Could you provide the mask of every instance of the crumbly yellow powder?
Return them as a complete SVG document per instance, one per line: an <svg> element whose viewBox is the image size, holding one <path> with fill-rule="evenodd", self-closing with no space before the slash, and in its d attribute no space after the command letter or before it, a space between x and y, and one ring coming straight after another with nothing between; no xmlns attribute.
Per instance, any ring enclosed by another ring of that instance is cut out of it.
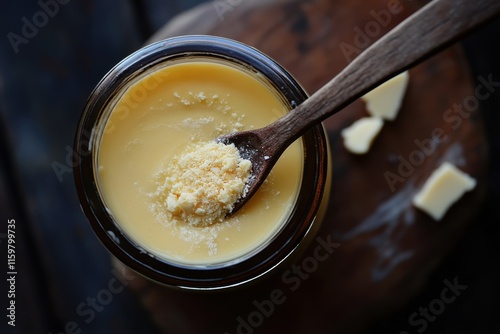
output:
<svg viewBox="0 0 500 334"><path fill-rule="evenodd" d="M227 214L231 212L238 199L244 195L248 180L251 174L252 165L250 161L242 158L238 150L233 144L229 145L213 142L203 142L189 145L182 155L173 158L164 172L165 180L161 190L165 195L164 205L170 218L183 221L194 226L206 226L223 221Z"/></svg>

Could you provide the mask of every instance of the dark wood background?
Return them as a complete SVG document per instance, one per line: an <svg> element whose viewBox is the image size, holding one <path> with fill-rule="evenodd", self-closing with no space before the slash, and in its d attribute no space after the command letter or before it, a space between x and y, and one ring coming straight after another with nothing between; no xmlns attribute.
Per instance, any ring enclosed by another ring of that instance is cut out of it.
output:
<svg viewBox="0 0 500 334"><path fill-rule="evenodd" d="M112 300L87 323L77 310L79 305L95 298L115 278L108 253L95 237L80 208L73 184L71 169L72 145L76 126L87 97L100 78L117 62L138 48L173 16L203 1L199 0L180 1L134 0L117 1L75 0L69 1L41 0L3 3L0 7L0 198L1 219L0 224L0 323L1 333L89 333L158 333L149 315L142 309L140 300L126 289L112 295ZM478 222L470 227L454 252L432 276L427 289L402 310L387 319L383 319L369 332L376 333L397 333L408 328L408 315L438 296L443 288L443 279L457 276L467 284L468 289L427 328L426 333L500 333L500 272L499 268L500 238L500 89L492 97L482 102L491 150L490 183L488 198ZM498 20L462 41L475 78L492 76L495 81L500 81L500 21ZM15 329L6 325L6 225L8 219L16 219L17 272L16 293L17 316ZM33 21L33 16L42 9L41 3L57 3L57 11L15 50L8 38L10 32L22 36L24 20ZM70 166L56 173L53 166Z"/></svg>

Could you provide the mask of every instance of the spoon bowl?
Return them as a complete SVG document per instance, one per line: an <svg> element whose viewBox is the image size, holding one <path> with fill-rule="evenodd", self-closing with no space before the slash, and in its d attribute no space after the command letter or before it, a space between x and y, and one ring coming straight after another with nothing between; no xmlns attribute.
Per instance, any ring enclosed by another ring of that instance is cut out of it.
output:
<svg viewBox="0 0 500 334"><path fill-rule="evenodd" d="M252 168L251 175L247 182L244 193L236 203L233 209L229 214L232 215L242 207L253 195L260 187L267 177L282 153L277 151L279 149L285 150L287 147L269 145L270 143L264 135L266 132L263 127L260 131L252 130L237 132L222 136L217 139L218 142L228 145L233 144L237 149L241 158L252 161Z"/></svg>

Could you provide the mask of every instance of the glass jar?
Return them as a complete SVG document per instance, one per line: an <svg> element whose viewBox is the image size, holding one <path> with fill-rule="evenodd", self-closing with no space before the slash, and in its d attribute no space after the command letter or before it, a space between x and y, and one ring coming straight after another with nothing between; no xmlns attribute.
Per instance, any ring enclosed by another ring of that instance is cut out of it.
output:
<svg viewBox="0 0 500 334"><path fill-rule="evenodd" d="M142 48L119 63L102 79L89 97L78 127L75 142L75 150L81 159L74 172L75 182L82 207L99 239L116 258L135 271L155 281L170 286L191 289L212 290L238 286L263 277L281 264L299 255L309 242L319 225L328 200L329 188L329 171L328 167L329 153L325 131L321 125L315 126L299 139L302 143L303 161L300 189L288 214L278 229L258 246L236 258L214 263L192 264L174 260L152 251L125 229L107 202L99 172L99 152L103 135L112 129L109 123L110 115L127 90L139 80L156 71L173 65L194 62L212 62L225 65L251 75L273 92L289 111L308 97L291 75L266 55L242 43L214 36L184 36L161 41ZM133 103L142 103L139 95Z"/></svg>

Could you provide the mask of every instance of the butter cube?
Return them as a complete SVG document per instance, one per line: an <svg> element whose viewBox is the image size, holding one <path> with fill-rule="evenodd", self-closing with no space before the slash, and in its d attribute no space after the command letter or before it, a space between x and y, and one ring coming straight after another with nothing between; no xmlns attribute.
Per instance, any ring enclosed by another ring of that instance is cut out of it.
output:
<svg viewBox="0 0 500 334"><path fill-rule="evenodd" d="M436 220L441 220L449 208L462 197L464 193L475 188L476 184L476 180L460 170L450 163L444 162L439 168L434 171L414 198L413 201L414 206L420 209L428 214Z"/></svg>
<svg viewBox="0 0 500 334"><path fill-rule="evenodd" d="M341 131L341 135L344 140L344 147L352 153L359 154L363 154L368 152L372 142L380 131L383 125L383 120L379 117L365 117L354 122L351 126L346 128Z"/></svg>
<svg viewBox="0 0 500 334"><path fill-rule="evenodd" d="M370 115L380 117L387 120L394 120L398 113L404 98L409 79L408 71L405 71L382 84L363 96L362 99L366 104L366 108Z"/></svg>

